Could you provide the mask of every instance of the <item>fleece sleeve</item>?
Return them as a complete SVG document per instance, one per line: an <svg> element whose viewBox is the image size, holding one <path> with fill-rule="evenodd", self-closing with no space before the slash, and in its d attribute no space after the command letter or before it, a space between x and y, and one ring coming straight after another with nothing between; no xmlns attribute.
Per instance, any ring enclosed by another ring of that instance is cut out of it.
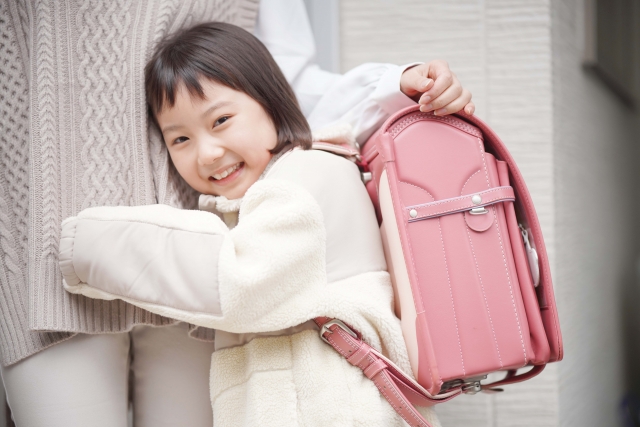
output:
<svg viewBox="0 0 640 427"><path fill-rule="evenodd" d="M164 205L132 207L104 207L87 209L63 223L60 250L60 265L64 278L64 286L70 292L101 299L121 299L158 314L199 325L234 332L258 332L282 329L309 320L289 315L289 307L309 304L326 284L325 235L322 213L316 201L306 190L294 183L282 180L273 179L260 181L250 188L242 201L239 226L230 231L218 217L208 212L178 210Z"/></svg>

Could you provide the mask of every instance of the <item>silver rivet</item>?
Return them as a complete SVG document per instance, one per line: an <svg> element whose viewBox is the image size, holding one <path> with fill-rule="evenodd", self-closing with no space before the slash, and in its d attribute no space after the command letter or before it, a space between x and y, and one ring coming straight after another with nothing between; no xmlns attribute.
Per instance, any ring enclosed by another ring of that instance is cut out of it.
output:
<svg viewBox="0 0 640 427"><path fill-rule="evenodd" d="M418 214L418 213L415 209L411 209L413 210L410 210L409 214L412 218L416 218Z"/></svg>
<svg viewBox="0 0 640 427"><path fill-rule="evenodd" d="M482 201L482 199L480 195L474 195L471 200L472 202L472 203L476 204L476 205L481 203Z"/></svg>

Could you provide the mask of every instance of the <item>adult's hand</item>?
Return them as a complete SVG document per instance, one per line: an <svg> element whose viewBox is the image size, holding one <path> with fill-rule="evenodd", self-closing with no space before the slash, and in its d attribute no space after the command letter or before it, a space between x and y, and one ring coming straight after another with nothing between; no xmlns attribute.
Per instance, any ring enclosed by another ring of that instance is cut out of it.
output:
<svg viewBox="0 0 640 427"><path fill-rule="evenodd" d="M435 115L444 115L454 113L464 109L465 114L472 115L475 110L475 106L471 99L472 95L467 89L463 88L455 74L451 71L447 62L443 60L434 60L427 63L418 65L405 70L401 77L400 87L402 92L420 104L420 110L424 112L433 111Z"/></svg>

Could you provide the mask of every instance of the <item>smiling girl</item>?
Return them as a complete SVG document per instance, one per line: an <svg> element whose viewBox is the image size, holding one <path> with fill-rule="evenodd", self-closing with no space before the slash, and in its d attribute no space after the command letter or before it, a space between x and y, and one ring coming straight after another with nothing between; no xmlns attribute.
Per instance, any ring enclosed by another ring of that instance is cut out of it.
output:
<svg viewBox="0 0 640 427"><path fill-rule="evenodd" d="M169 74L174 71L149 69L148 82L151 105L154 105L155 116L163 135L173 163L180 174L191 187L202 194L224 196L229 199L240 199L252 184L256 182L271 160L273 153L279 152L287 146L303 144L308 147L310 140L310 134L303 115L298 110L272 119L263 106L283 102L291 103L293 94L283 88L272 88L268 85L260 85L262 92L272 89L277 89L271 93L254 93L254 97L211 79L202 79L180 85L174 90L163 88L167 93L153 90L162 78L181 79L186 77L173 75L158 76L163 72ZM215 64L221 59L209 56L205 59ZM277 135L275 120L284 135ZM256 78L266 79L264 74L257 74ZM240 70L232 70L232 76ZM280 94L280 99L272 99ZM285 123L289 124L285 132ZM235 87L239 82L232 82ZM271 98L267 104L266 97Z"/></svg>
<svg viewBox="0 0 640 427"><path fill-rule="evenodd" d="M87 209L63 223L59 260L67 291L101 299L120 299L161 315L216 330L216 350L212 357L210 387L215 426L400 426L404 423L370 381L321 340L311 319L322 316L342 319L362 333L364 339L409 372L409 365L399 323L392 310L392 294L375 215L356 166L344 158L311 149L311 132L289 85L264 46L246 31L230 25L216 23L197 26L165 41L150 61L146 73L147 96L152 116L161 130L175 168L189 185L201 193L200 211L180 210L161 205L130 207L102 207ZM468 99L459 99L458 110L467 105ZM426 410L427 418L438 425L434 415Z"/></svg>

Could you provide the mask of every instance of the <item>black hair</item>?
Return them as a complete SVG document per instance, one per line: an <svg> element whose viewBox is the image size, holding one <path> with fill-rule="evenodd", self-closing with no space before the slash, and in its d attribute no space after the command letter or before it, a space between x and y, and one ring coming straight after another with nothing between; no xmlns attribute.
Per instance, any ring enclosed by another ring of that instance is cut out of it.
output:
<svg viewBox="0 0 640 427"><path fill-rule="evenodd" d="M242 91L259 103L270 117L277 131L278 141L270 153L275 154L298 145L307 150L311 145L311 132L308 124L300 109L294 93L275 61L264 45L254 36L242 28L229 24L218 22L211 22L198 25L171 35L160 43L145 69L145 85L147 102L154 121L156 115L165 108L174 106L178 89L183 84L191 95L204 99L205 95L200 79L209 79L238 91Z"/></svg>

